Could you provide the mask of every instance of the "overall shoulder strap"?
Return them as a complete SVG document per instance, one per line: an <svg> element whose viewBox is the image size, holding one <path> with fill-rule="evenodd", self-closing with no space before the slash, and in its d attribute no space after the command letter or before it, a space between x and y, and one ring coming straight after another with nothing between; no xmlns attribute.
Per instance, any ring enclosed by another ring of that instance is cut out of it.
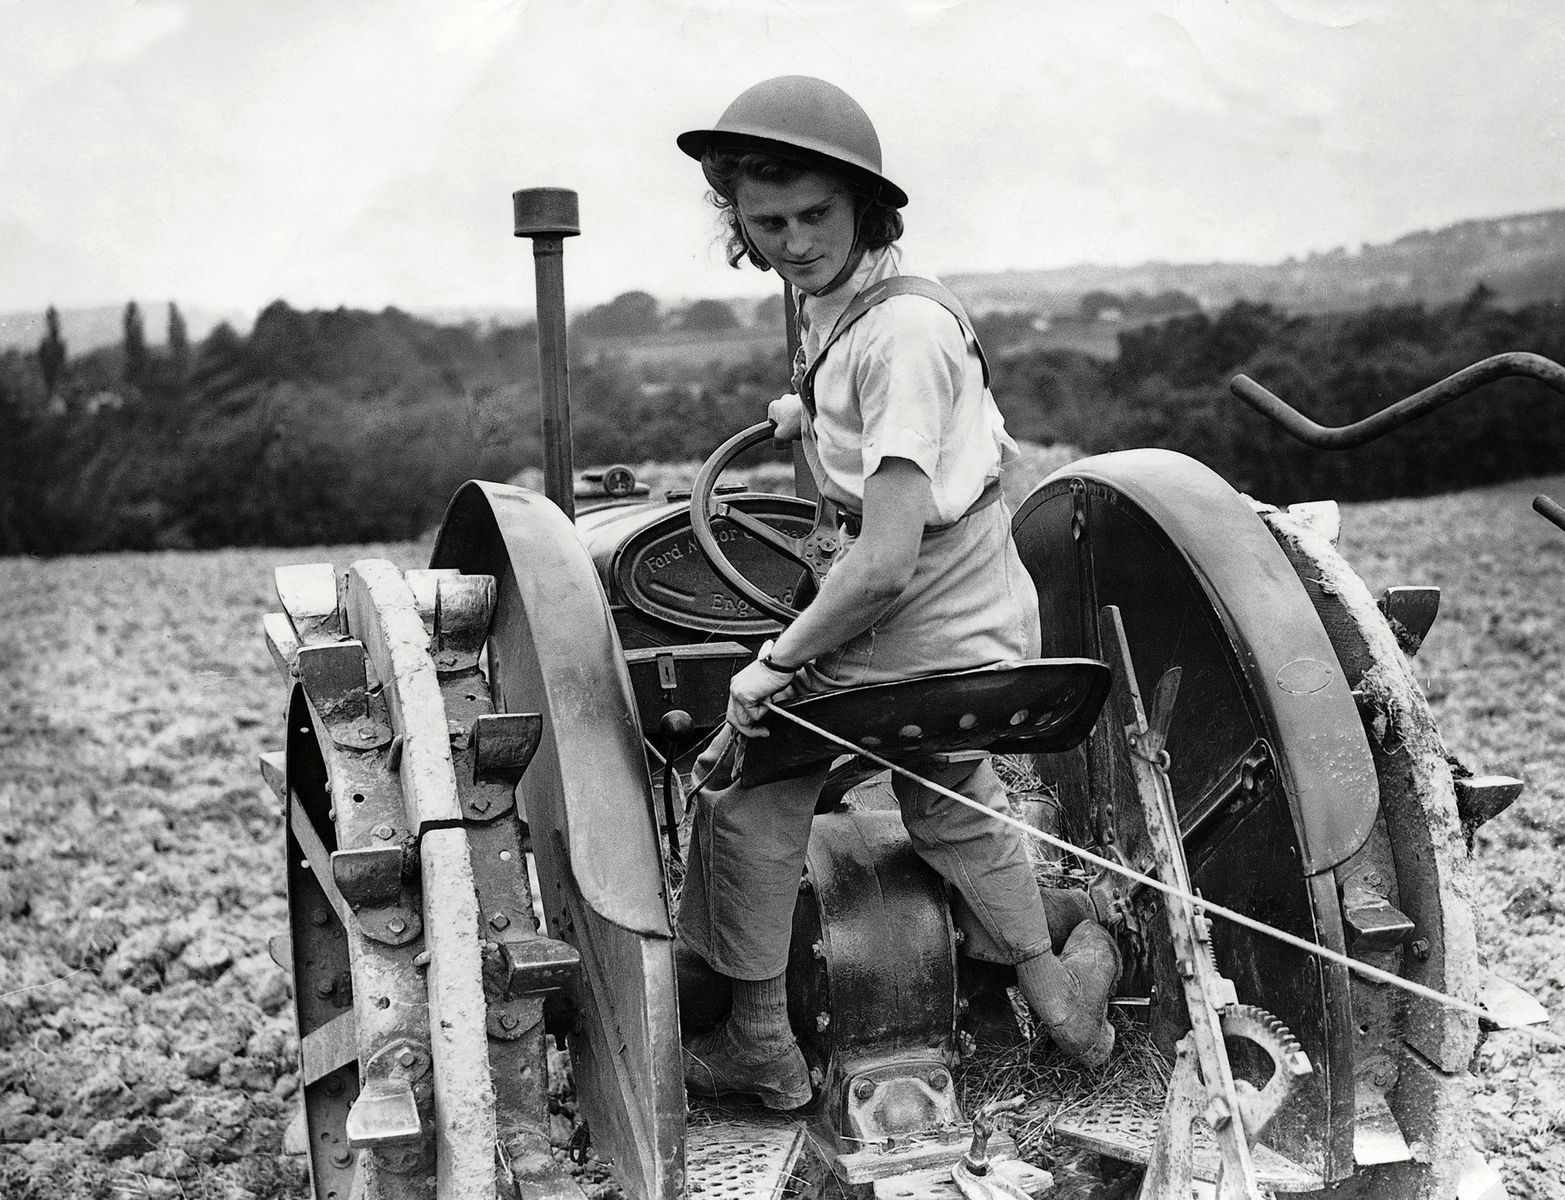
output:
<svg viewBox="0 0 1565 1200"><path fill-rule="evenodd" d="M866 287L858 293L839 317L819 352L802 377L799 392L803 404L813 418L816 409L813 388L814 377L832 346L862 317L872 308L884 301L900 295L918 295L938 303L954 316L977 350L986 388L990 382L990 371L986 356L960 301L944 286L930 279L914 276L893 276Z"/></svg>

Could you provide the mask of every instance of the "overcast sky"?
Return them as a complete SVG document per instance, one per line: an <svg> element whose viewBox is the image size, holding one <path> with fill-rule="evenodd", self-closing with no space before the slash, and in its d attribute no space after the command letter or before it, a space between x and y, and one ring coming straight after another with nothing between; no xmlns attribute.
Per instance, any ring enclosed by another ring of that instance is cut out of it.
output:
<svg viewBox="0 0 1565 1200"><path fill-rule="evenodd" d="M528 244L510 238L510 191L533 185L569 186L580 192L584 236L567 244L567 294L574 307L638 287L665 297L769 293L776 280L722 263L698 168L672 145L676 132L710 124L741 88L776 73L819 74L854 93L879 126L888 174L911 194L907 235L937 272L1146 260L1274 260L1471 218L1565 206L1565 11L1556 0L720 0L313 0L0 0L0 311L138 300L253 310L279 296L298 306L527 305L532 288Z"/></svg>

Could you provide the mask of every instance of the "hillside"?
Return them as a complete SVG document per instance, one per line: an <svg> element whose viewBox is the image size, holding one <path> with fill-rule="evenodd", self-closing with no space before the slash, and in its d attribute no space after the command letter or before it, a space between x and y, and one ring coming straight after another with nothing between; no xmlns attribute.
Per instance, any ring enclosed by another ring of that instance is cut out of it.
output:
<svg viewBox="0 0 1565 1200"><path fill-rule="evenodd" d="M1077 315L1082 297L1095 290L1126 296L1186 292L1210 312L1239 300L1270 303L1295 313L1346 310L1401 303L1441 304L1462 298L1481 282L1507 307L1565 295L1565 209L1528 214L1469 220L1438 229L1414 231L1388 244L1336 249L1278 263L1174 263L1157 261L1128 266L1090 264L992 274L948 274L944 279L974 312L1017 311L1047 317L1055 324L1051 335L1038 340L1048 348L1078 349L1103 358L1114 357L1115 322L1081 320ZM64 336L73 354L119 343L124 306L60 310ZM531 306L404 307L402 311L437 325L514 326L531 319ZM0 349L34 350L44 332L41 311L0 313ZM203 338L222 322L244 334L253 320L246 313L198 308L182 309L192 338ZM677 341L657 334L622 347L633 359L679 357L684 351ZM162 301L142 304L151 342L160 343L167 309ZM751 335L714 338L713 358L730 362L734 345ZM754 307L754 300L733 300L730 307L742 312Z"/></svg>
<svg viewBox="0 0 1565 1200"><path fill-rule="evenodd" d="M1436 230L1412 232L1388 244L1336 249L1277 264L1152 262L1129 266L1081 265L1049 270L947 276L946 281L972 308L1025 309L1046 315L1073 312L1081 296L1093 290L1154 295L1172 290L1191 294L1209 311L1242 300L1274 304L1292 312L1315 312L1409 303L1439 304L1459 300L1480 283L1492 290L1501 304L1514 305L1556 298L1565 293L1565 209L1538 213L1465 221Z"/></svg>

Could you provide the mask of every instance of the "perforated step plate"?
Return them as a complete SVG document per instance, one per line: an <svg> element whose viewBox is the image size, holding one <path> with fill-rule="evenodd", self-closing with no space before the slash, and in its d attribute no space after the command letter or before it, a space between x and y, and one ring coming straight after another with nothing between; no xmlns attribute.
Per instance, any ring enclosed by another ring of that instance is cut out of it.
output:
<svg viewBox="0 0 1565 1200"><path fill-rule="evenodd" d="M1059 1119L1054 1130L1059 1136L1113 1158L1140 1164L1147 1163L1157 1132L1157 1115L1142 1108L1132 1108L1122 1101L1111 1100L1094 1106L1091 1112L1073 1112ZM1252 1157L1261 1187L1280 1193L1316 1192L1326 1186L1320 1177L1263 1145L1253 1147ZM1215 1181L1219 1163L1217 1147L1209 1130L1197 1123L1195 1130L1196 1153L1194 1167L1194 1177L1208 1182Z"/></svg>
<svg viewBox="0 0 1565 1200"><path fill-rule="evenodd" d="M803 1121L758 1116L701 1123L693 1120L687 1128L686 1157L687 1196L704 1200L782 1200L803 1194L809 1173L801 1161L812 1156Z"/></svg>

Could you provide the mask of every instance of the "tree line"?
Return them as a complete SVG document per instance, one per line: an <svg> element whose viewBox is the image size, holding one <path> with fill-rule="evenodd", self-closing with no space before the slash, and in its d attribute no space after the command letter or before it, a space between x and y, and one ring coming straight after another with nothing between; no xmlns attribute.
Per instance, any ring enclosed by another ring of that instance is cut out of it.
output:
<svg viewBox="0 0 1565 1200"><path fill-rule="evenodd" d="M1565 362L1565 306L1559 300L1506 309L1480 284L1462 302L1429 308L1419 303L1298 317L1266 304L1237 302L1216 314L1196 313L1120 332L1118 358L1110 364L1068 352L1046 351L998 357L993 389L1016 437L1069 444L1089 453L1140 446L1163 446L1202 460L1244 492L1277 503L1319 498L1364 499L1428 494L1565 470L1565 411L1555 393L1533 380L1504 379L1358 451L1325 452L1304 446L1229 395L1227 383L1235 373L1247 373L1321 425L1340 426L1356 421L1484 357L1524 349Z"/></svg>
<svg viewBox="0 0 1565 1200"><path fill-rule="evenodd" d="M505 478L542 460L534 327L441 326L396 311L299 311L279 301L263 310L246 336L223 324L196 344L171 304L160 341L150 340L142 310L126 305L121 343L73 356L51 308L37 349L0 353L0 555L405 540L436 524L452 491L466 477ZM1247 301L1122 330L1115 362L1007 342L1014 315L977 323L993 364L995 393L1014 436L1094 452L1151 444L1190 453L1254 496L1274 501L1423 494L1565 469L1565 422L1552 395L1531 381L1504 381L1364 450L1331 454L1300 446L1226 393L1233 373L1248 373L1324 425L1347 424L1488 354L1523 348L1565 361L1565 314L1559 301L1503 309L1480 287L1460 303L1430 308L1416 304L1304 317ZM783 348L728 367L683 356L672 365L636 365L599 346L589 361L578 354L572 369L573 441L579 465L703 458L732 431L760 418L788 376ZM619 317L649 316L646 303L633 294L603 307ZM582 314L575 348L598 332Z"/></svg>

